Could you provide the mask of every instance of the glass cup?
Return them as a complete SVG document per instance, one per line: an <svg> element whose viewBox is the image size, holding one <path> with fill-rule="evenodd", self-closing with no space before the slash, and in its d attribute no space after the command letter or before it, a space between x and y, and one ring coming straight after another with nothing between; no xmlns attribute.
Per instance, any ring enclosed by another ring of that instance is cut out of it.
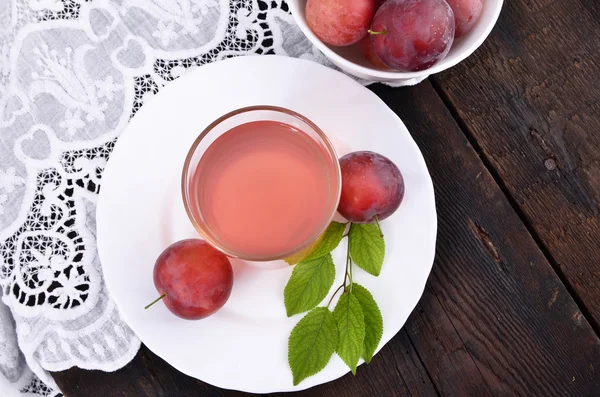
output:
<svg viewBox="0 0 600 397"><path fill-rule="evenodd" d="M197 231L204 239L216 248L231 257L249 261L264 262L301 256L304 251L308 251L325 231L336 213L341 193L341 172L337 155L331 142L320 128L307 118L300 114L288 109L274 106L252 106L235 110L224 115L213 122L203 130L193 143L186 157L182 173L182 191L184 206L190 220ZM200 205L195 204L194 194L198 194L198 188L194 189L192 185L192 180L202 156L215 140L233 128L250 122L266 120L280 122L291 126L307 135L320 147L324 156L323 160L327 167L324 171L331 175L328 181L330 186L328 190L325 210L327 215L302 243L292 249L272 255L258 255L245 252L240 252L226 243L211 227Z"/></svg>

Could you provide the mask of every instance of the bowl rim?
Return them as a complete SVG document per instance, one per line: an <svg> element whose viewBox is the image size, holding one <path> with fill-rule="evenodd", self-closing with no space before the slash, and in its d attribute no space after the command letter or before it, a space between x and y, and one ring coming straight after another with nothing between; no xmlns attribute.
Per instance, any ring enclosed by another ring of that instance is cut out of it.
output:
<svg viewBox="0 0 600 397"><path fill-rule="evenodd" d="M444 63L447 58L428 68L421 71L410 72L394 71L387 71L363 66L350 61L332 50L315 35L307 24L305 19L300 16L299 2L305 3L305 0L293 0L288 2L292 16L304 35L329 59L341 68L352 73L353 72L372 77L384 79L397 79L425 78L432 74L440 72L454 66L468 57L481 45L490 34L498 19L504 2L504 0L496 0L490 19L481 35L461 54L450 61Z"/></svg>

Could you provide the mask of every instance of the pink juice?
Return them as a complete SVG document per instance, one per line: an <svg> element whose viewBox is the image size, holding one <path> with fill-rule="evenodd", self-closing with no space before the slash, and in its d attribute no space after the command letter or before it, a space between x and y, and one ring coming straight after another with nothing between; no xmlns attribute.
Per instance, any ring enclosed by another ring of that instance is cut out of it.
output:
<svg viewBox="0 0 600 397"><path fill-rule="evenodd" d="M190 184L191 211L197 219L203 219L217 243L240 256L258 258L279 256L291 252L315 239L329 220L336 196L336 171L326 148L307 134L290 125L275 121L254 121L234 127L217 138L203 154L193 175Z"/></svg>

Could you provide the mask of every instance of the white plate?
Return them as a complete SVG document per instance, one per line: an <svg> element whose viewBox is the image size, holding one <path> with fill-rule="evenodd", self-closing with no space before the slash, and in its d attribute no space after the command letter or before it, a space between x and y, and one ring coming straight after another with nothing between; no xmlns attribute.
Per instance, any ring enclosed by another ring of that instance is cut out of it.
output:
<svg viewBox="0 0 600 397"><path fill-rule="evenodd" d="M375 95L345 75L309 61L274 56L235 58L203 66L169 84L137 113L116 145L105 170L97 210L98 249L107 286L123 317L147 347L182 372L218 387L253 392L270 392L300 390L336 379L349 371L336 354L324 370L294 387L287 361L287 341L290 332L301 316L286 317L283 301L283 290L293 268L281 263L259 264L234 261L235 280L231 297L225 306L213 316L199 321L187 321L174 316L160 303L145 311L144 306L157 297L152 276L154 261L163 249L177 240L198 236L185 214L180 191L181 170L187 151L198 134L213 120L234 109L251 105L277 105L297 111L314 121L332 140L340 156L350 151L371 150L387 156L398 165L404 176L406 193L400 209L382 223L387 245L386 259L381 274L377 279L356 268L354 280L370 289L379 304L384 318L384 331L380 348L399 331L421 296L433 262L437 226L433 186L422 155L401 120ZM341 285L345 255L345 242L334 253L337 269L335 285Z"/></svg>

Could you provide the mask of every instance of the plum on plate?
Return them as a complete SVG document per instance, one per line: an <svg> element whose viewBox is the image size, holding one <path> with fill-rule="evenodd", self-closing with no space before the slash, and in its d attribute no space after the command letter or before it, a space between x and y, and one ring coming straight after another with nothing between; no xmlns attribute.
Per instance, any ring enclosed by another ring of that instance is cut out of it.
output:
<svg viewBox="0 0 600 397"><path fill-rule="evenodd" d="M340 166L342 174L342 188L338 212L351 222L360 223L368 223L385 219L397 210L401 203L404 196L404 183L402 175L397 166L385 156L369 151L360 151L347 154L340 159Z"/></svg>
<svg viewBox="0 0 600 397"><path fill-rule="evenodd" d="M306 16L307 24L318 38L325 43L336 46L347 46L356 43L363 38L366 34L376 9L376 0L308 0L306 4Z"/></svg>
<svg viewBox="0 0 600 397"><path fill-rule="evenodd" d="M229 298L233 283L233 270L228 257L201 239L187 239L175 243L166 248L155 262L153 277L155 286L168 309L176 315L185 319L195 320L209 316L221 308Z"/></svg>
<svg viewBox="0 0 600 397"><path fill-rule="evenodd" d="M454 39L455 29L455 23L452 10L445 0L387 0L377 11L373 20L370 31L374 50L380 60L390 68L401 71L418 71L426 69L443 59L449 51Z"/></svg>

